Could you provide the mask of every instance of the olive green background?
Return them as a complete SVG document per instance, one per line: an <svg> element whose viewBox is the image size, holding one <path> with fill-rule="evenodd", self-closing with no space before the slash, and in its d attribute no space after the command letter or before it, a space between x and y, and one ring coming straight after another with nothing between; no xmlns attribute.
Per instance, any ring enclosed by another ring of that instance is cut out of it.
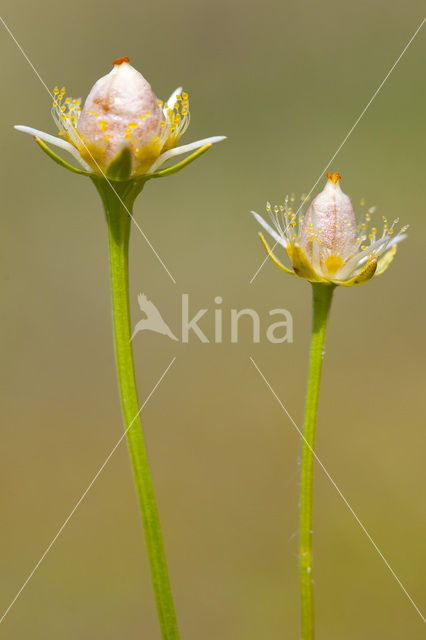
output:
<svg viewBox="0 0 426 640"><path fill-rule="evenodd" d="M174 331L180 332L181 293L190 293L191 309L210 308L200 326L212 338L214 296L223 296L225 335L223 344L177 343L154 333L139 334L134 343L142 402L174 356L177 360L142 412L183 640L271 640L299 638L297 535L300 437L248 358L253 357L298 425L302 425L310 325L310 289L304 281L286 276L268 262L250 285L249 281L264 257L250 209L263 212L266 200L281 202L287 192L307 193L420 23L424 6L419 2L224 2L53 2L16 2L5 6L4 19L49 88L64 84L71 95L85 97L95 80L109 71L114 57L126 55L149 80L158 96L165 99L181 82L190 94L192 121L184 142L222 133L229 138L179 175L149 184L135 206L135 217L178 282L173 284L136 228L131 242L131 296L134 321L141 317L135 294L144 292L154 301ZM91 182L60 169L46 158L29 137L12 130L13 124L27 124L55 134L47 91L3 28L0 49L2 62L1 365L1 610L6 608L122 433L111 333L105 224L99 200ZM366 286L336 292L329 331L318 426L318 454L420 608L425 607L425 320L425 75L426 31L424 27L330 167L342 173L342 186L357 206L362 197L379 208L377 213L411 224L410 234L387 273ZM123 442L0 627L4 639L160 639L137 506L126 449ZM424 639L424 624L318 465L315 492L314 568L318 640ZM286 307L294 317L294 344L271 345L264 337L270 308ZM234 345L229 342L229 309L256 308L262 319L263 340L253 346L248 322Z"/></svg>

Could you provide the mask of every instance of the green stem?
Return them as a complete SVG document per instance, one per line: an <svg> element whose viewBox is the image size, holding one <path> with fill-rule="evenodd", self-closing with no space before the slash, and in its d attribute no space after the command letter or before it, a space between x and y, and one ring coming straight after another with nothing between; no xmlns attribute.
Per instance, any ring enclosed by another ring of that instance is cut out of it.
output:
<svg viewBox="0 0 426 640"><path fill-rule="evenodd" d="M312 519L315 431L325 338L327 325L334 287L335 286L313 283L313 313L312 336L304 429L304 437L301 472L300 515L300 560L301 584L302 636L302 640L314 640L314 617L312 575Z"/></svg>
<svg viewBox="0 0 426 640"><path fill-rule="evenodd" d="M93 180L102 198L105 210L108 228L111 290L116 360L121 401L128 446L140 508L160 626L163 640L179 640L179 635L156 502L147 455L146 447L139 416L140 407L138 398L132 349L129 300L128 263L128 251L131 220L126 208L131 212L134 200L140 189L132 183L114 183L115 193L105 181Z"/></svg>

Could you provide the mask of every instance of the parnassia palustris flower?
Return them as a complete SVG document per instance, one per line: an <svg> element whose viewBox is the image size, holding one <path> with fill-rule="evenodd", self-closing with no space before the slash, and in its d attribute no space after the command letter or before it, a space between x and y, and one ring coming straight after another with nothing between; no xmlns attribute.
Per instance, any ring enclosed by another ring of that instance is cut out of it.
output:
<svg viewBox="0 0 426 640"><path fill-rule="evenodd" d="M351 286L361 284L384 272L391 262L396 252L397 244L405 238L406 226L395 233L398 218L390 225L385 217L381 235L375 227L367 228L371 218L371 209L366 215L364 220L357 224L351 200L340 188L340 173L328 173L325 188L313 199L304 216L294 212L287 198L284 205L272 207L268 202L266 209L272 223L272 228L257 212L252 212L256 219L278 244L285 248L292 265L293 270L284 266L269 247L263 235L259 234L263 244L270 257L279 268L287 273L299 276L311 282L328 283L343 286Z"/></svg>

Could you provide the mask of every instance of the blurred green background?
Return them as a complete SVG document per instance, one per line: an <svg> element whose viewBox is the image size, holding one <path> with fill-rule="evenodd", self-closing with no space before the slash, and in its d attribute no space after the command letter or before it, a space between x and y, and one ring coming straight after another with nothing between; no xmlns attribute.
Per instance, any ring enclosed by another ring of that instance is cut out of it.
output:
<svg viewBox="0 0 426 640"><path fill-rule="evenodd" d="M224 2L116 2L30 3L17 0L5 7L3 17L49 88L64 84L71 95L85 97L95 80L109 71L114 57L126 55L149 80L159 97L166 98L179 83L190 93L192 120L185 142L220 133L230 137L180 175L149 184L136 205L135 216L177 280L175 286L135 228L131 248L131 295L134 320L141 318L135 295L143 291L154 301L175 332L180 330L180 294L189 292L192 308L211 308L201 326L211 337L215 296L222 296L225 317L231 308L254 307L265 321L269 308L286 307L294 317L294 344L252 344L248 325L236 345L230 344L228 330L223 344L175 343L157 334L140 333L134 342L142 401L175 355L176 362L144 410L144 421L183 640L273 640L299 638L298 560L297 556L299 436L248 358L252 355L298 424L302 424L310 324L310 291L306 282L286 277L269 262L250 286L249 281L264 257L250 209L263 212L266 200L281 202L286 193L308 191L419 24L425 6L419 2ZM27 124L55 134L48 94L4 28L1 37L2 77L1 354L1 610L5 609L122 433L111 333L105 224L98 197L91 183L52 164L29 138L12 130L13 124ZM330 325L318 425L318 454L419 606L425 606L425 406L424 402L426 222L425 213L425 26L331 166L343 174L342 186L357 205L362 197L378 207L377 216L399 217L412 228L388 273L366 286L337 291ZM140 638L158 640L159 636L140 524L126 448L123 443L0 627L6 639ZM318 640L424 639L422 621L318 466L316 472L314 558Z"/></svg>

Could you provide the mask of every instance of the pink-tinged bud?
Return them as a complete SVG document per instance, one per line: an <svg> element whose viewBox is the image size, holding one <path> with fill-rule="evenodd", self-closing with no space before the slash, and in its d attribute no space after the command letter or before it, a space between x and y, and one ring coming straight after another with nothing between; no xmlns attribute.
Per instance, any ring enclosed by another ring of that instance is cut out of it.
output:
<svg viewBox="0 0 426 640"><path fill-rule="evenodd" d="M91 90L82 109L77 126L82 141L78 146L80 153L84 160L97 171L104 171L126 144L132 153L132 175L144 173L158 157L164 142L162 133L165 129L165 119L161 104L149 84L141 74L129 64L129 57L115 59L112 71L97 81Z"/></svg>
<svg viewBox="0 0 426 640"><path fill-rule="evenodd" d="M319 245L319 253L326 268L330 273L337 271L342 265L349 254L353 252L357 239L357 225L354 211L350 198L342 191L339 182L341 176L337 173L327 173L328 180L324 190L314 198L305 215L299 238L300 246L310 260L315 253L315 247Z"/></svg>
<svg viewBox="0 0 426 640"><path fill-rule="evenodd" d="M97 81L91 90L81 110L81 99L74 99L66 95L65 87L53 89L52 116L57 126L60 138L28 126L16 125L15 128L33 136L47 154L60 164L73 172L98 175L113 181L126 181L143 177L147 180L179 171L205 152L215 143L224 140L225 136L213 136L178 146L178 142L185 132L190 122L189 97L180 87L174 91L165 104L156 97L150 85L140 73L129 64L129 57L115 59L111 72ZM52 144L72 154L83 169L77 169L55 154L45 143ZM183 154L191 154L166 170L160 168L171 159Z"/></svg>

